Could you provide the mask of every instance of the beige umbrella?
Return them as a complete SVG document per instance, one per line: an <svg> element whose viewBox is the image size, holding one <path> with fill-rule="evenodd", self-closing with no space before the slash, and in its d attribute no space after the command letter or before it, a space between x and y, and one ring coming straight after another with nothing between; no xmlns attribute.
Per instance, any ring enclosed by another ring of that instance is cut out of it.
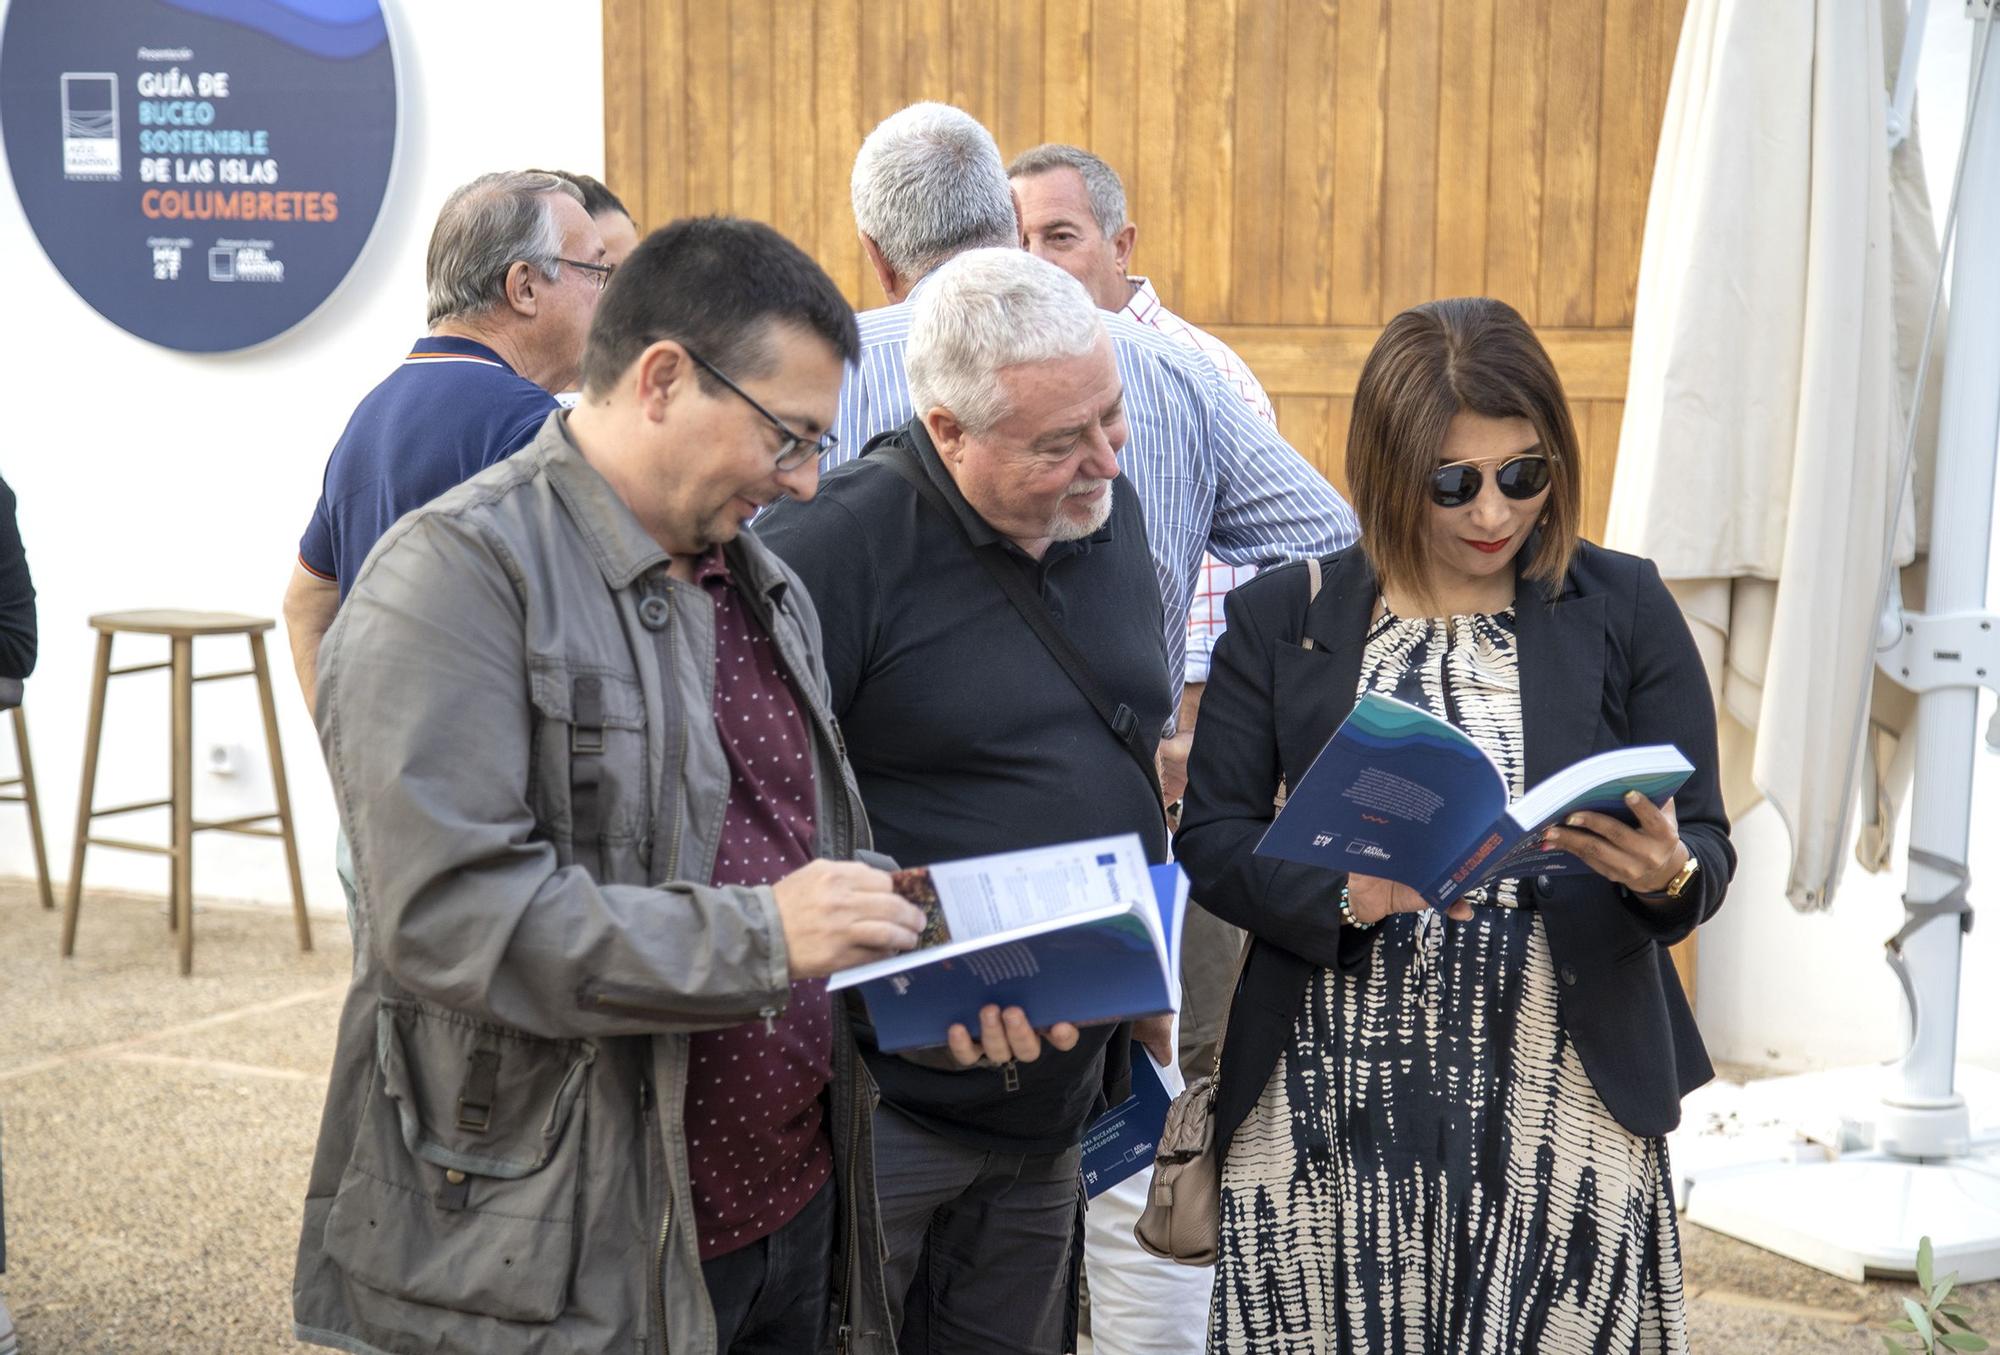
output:
<svg viewBox="0 0 2000 1355"><path fill-rule="evenodd" d="M1914 137L1888 151L1885 86L1902 42L1899 0L1771 4L1763 0L1691 0L1679 44L1649 202L1635 314L1630 375L1606 543L1653 559L1681 603L1702 650L1721 715L1724 791L1734 814L1766 797L1785 821L1793 849L1786 893L1799 909L1824 908L1838 882L1859 766L1871 782L1867 818L1882 825L1863 845L1876 869L1887 858L1886 827L1894 818L1898 702L1877 711L1892 721L1864 758L1862 732L1870 706L1878 581L1888 552L1907 564L1917 548L1915 498L1899 494L1907 397L1937 266L1935 240Z"/></svg>

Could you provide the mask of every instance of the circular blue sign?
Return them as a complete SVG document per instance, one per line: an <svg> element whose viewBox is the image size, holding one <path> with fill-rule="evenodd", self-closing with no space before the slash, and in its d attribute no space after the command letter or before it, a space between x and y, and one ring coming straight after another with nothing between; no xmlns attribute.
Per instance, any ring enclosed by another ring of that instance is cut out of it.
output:
<svg viewBox="0 0 2000 1355"><path fill-rule="evenodd" d="M379 214L396 148L397 100L394 59L379 0L12 0L0 44L0 131L23 212L50 259L75 292L112 323L150 342L193 353L237 350L271 339L299 323L332 293L356 261Z"/></svg>

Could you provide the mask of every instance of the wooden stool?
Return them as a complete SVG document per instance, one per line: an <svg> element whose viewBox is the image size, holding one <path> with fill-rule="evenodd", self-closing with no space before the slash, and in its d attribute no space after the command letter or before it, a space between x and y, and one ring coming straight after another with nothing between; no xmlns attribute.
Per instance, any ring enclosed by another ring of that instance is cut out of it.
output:
<svg viewBox="0 0 2000 1355"><path fill-rule="evenodd" d="M172 865L168 927L178 931L179 971L186 976L192 968L192 838L196 832L213 831L282 839L289 869L298 942L302 952L312 947L278 729L275 702L263 639L275 622L247 615L173 610L97 614L89 619L98 639L73 854L60 951L65 958L73 954L86 848L91 845L169 856ZM258 685L277 806L274 812L217 821L197 821L192 818L192 690L195 683L254 676ZM171 669L171 792L168 798L95 810L93 799L107 682L110 676ZM171 811L172 841L168 846L89 836L93 819L165 807ZM196 675L192 671L192 647L196 636L243 635L249 642L251 668ZM165 636L171 641L171 660L111 668L112 637L118 633Z"/></svg>
<svg viewBox="0 0 2000 1355"><path fill-rule="evenodd" d="M54 905L25 716L22 706L22 683L17 679L0 679L0 708L10 709L17 752L18 775L0 780L0 802L25 804L43 909L53 909Z"/></svg>

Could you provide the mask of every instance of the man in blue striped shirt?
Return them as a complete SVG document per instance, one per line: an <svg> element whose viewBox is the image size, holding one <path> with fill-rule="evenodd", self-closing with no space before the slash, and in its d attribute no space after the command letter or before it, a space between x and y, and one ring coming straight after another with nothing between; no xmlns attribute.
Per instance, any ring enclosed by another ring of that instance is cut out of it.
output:
<svg viewBox="0 0 2000 1355"><path fill-rule="evenodd" d="M1124 389L1129 440L1117 460L1138 493L1165 605L1167 658L1178 704L1190 607L1205 549L1230 564L1262 566L1332 553L1357 539L1359 525L1349 505L1271 426L1251 412L1207 359L1123 314L1105 315ZM891 304L859 315L862 355L843 383L835 429L839 441L822 459L822 472L859 454L870 438L905 424L914 414L905 365L911 308L902 304L937 266L969 248L1022 244L1012 192L997 145L988 130L957 107L921 102L890 116L867 137L854 165L850 189L864 249Z"/></svg>

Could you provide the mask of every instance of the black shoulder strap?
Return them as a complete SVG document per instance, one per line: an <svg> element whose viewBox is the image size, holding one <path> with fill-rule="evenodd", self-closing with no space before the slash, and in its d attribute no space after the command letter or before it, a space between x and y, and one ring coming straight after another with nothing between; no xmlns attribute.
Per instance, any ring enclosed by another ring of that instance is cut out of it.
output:
<svg viewBox="0 0 2000 1355"><path fill-rule="evenodd" d="M604 719L601 677L580 674L571 681L572 719L570 728L572 843L573 858L594 875L602 871L600 852L600 792L604 743Z"/></svg>
<svg viewBox="0 0 2000 1355"><path fill-rule="evenodd" d="M1154 758L1145 746L1137 716L1126 703L1110 701L1088 662L1054 621L1042 599L1017 570L996 551L974 548L955 513L906 442L884 438L872 443L865 454L878 455L915 488L921 498L959 529L961 538L1091 706L1143 771L1158 805L1163 801Z"/></svg>

